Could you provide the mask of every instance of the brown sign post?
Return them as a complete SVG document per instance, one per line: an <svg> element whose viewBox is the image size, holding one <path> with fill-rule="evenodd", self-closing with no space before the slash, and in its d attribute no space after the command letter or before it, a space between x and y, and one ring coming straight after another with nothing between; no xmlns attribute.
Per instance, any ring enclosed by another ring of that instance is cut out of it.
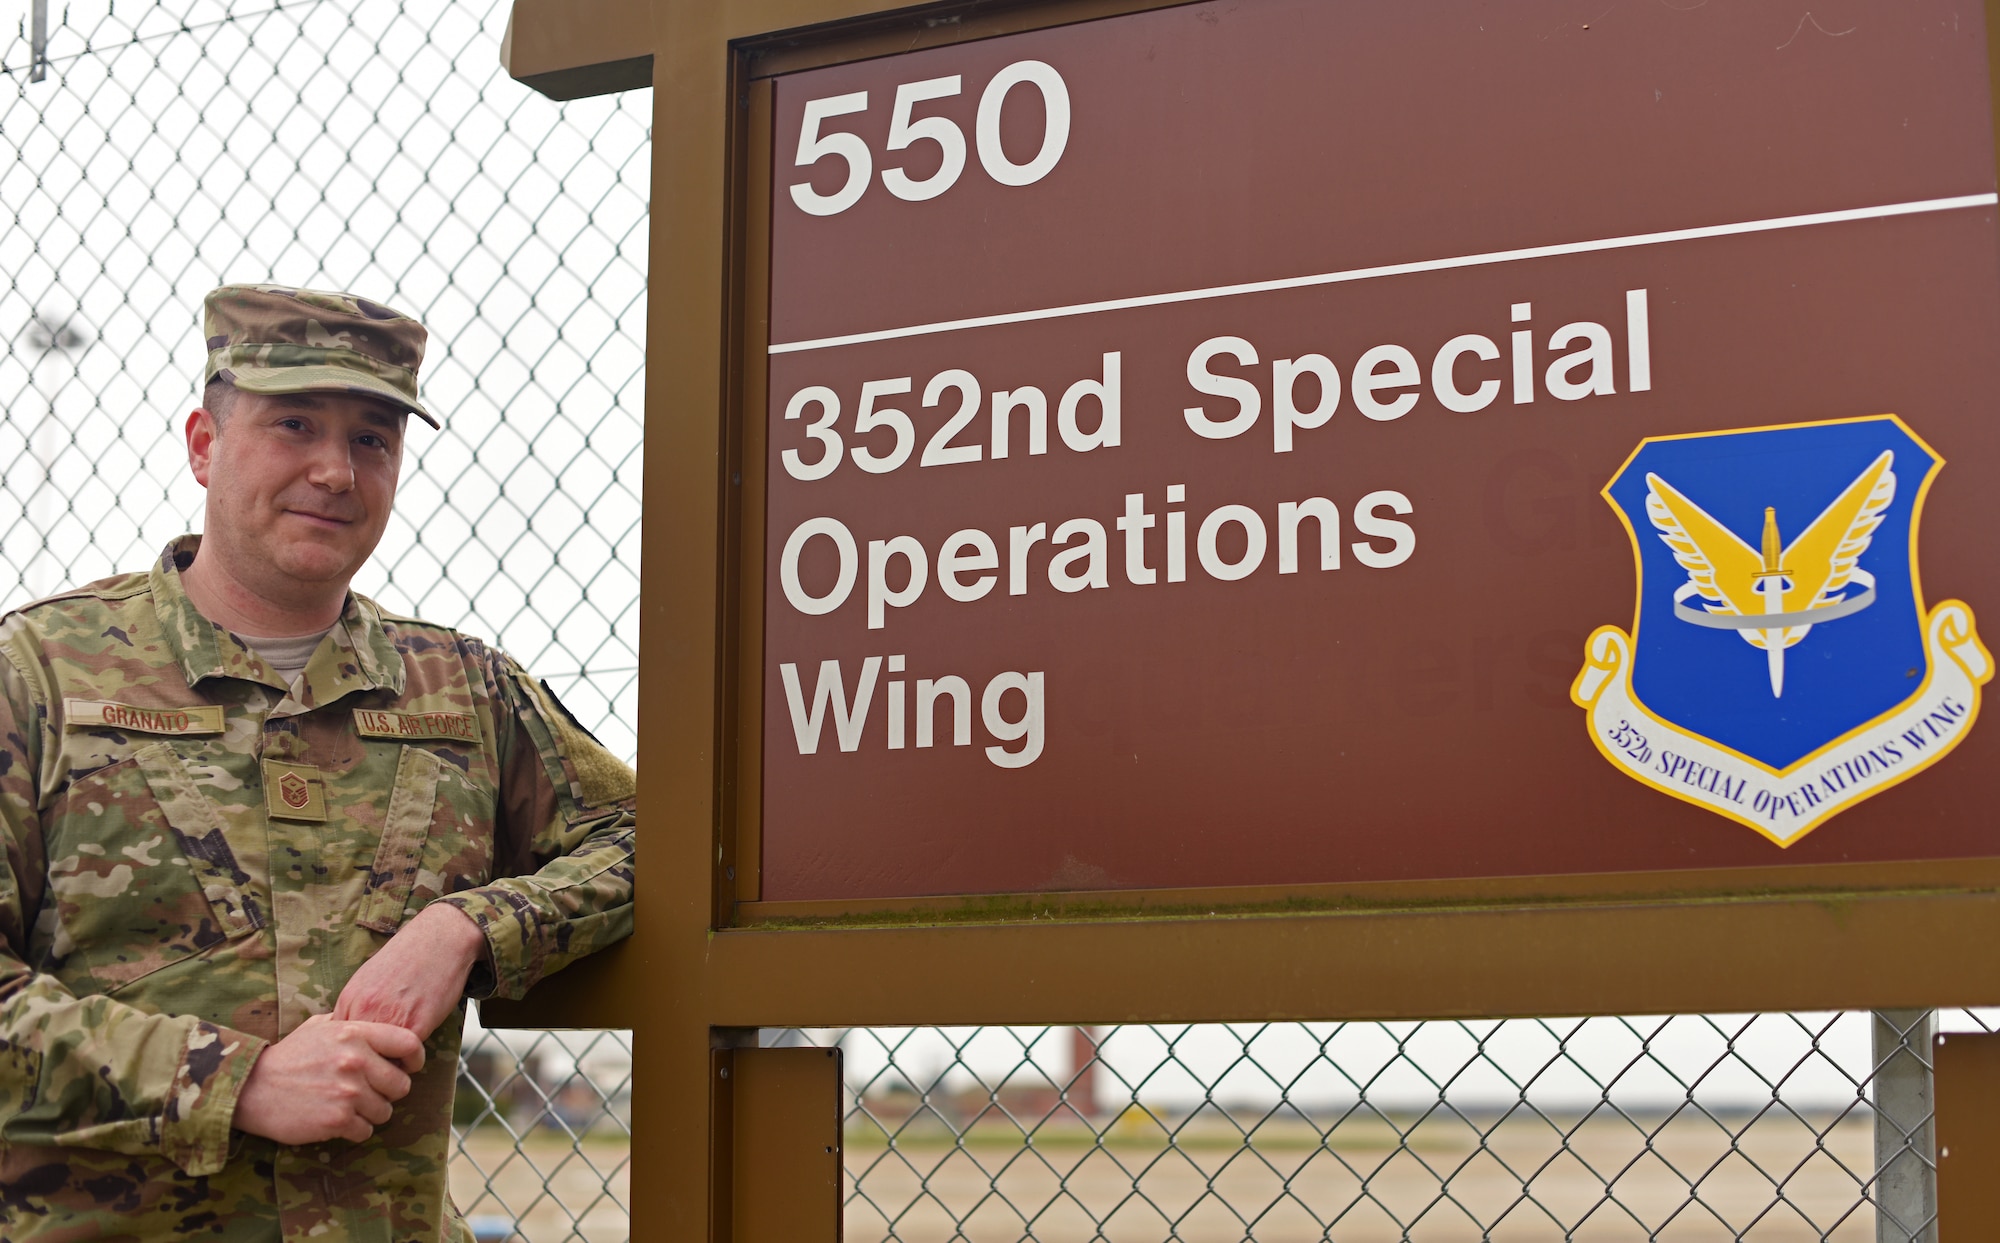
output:
<svg viewBox="0 0 2000 1243"><path fill-rule="evenodd" d="M874 12L866 2L517 2L505 52L511 74L557 98L655 86L641 741L648 874L634 943L492 1020L635 1027L639 1053L636 1215L649 1237L721 1237L760 1122L723 1123L721 1070L756 1058L733 1033L754 1026L1159 1021L1912 1006L1993 1002L2000 859L1992 812L2000 734L1975 722L1990 664L1974 619L2000 597L2000 445L1988 407L2000 383L1991 12L1852 2L1837 13L1645 6L1592 18L1563 3L1334 6L1296 0L1220 5L1081 0Z"/></svg>

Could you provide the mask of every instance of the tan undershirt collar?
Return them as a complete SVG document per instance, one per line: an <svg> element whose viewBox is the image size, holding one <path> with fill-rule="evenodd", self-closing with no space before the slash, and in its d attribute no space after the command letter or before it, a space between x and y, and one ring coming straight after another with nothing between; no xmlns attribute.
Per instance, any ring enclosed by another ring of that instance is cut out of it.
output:
<svg viewBox="0 0 2000 1243"><path fill-rule="evenodd" d="M308 664L313 653L331 630L330 626L320 632L297 636L277 637L260 637L243 634L237 636L288 683L295 682Z"/></svg>

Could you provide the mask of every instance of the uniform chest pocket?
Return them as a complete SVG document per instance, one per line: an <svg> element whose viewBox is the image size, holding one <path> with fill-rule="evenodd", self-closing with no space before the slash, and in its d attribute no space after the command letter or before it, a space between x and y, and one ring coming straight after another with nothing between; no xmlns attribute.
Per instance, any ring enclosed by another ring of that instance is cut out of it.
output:
<svg viewBox="0 0 2000 1243"><path fill-rule="evenodd" d="M483 883L490 878L492 843L490 807L462 770L425 748L403 745L384 821L384 829L355 921L359 926L391 936L406 918L438 896Z"/></svg>
<svg viewBox="0 0 2000 1243"><path fill-rule="evenodd" d="M197 788L171 745L153 742L137 749L130 757L74 780L59 798L48 823L64 826L60 839L51 843L50 896L57 905L57 957L74 946L88 947L82 978L107 993L186 957L254 933L266 923L253 882L229 845L220 812ZM73 983L85 982L73 968L62 973Z"/></svg>

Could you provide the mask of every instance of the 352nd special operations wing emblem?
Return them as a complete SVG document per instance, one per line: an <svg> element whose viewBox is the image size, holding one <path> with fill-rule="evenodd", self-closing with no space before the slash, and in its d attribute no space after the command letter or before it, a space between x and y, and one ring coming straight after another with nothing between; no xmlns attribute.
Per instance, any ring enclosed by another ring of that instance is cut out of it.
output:
<svg viewBox="0 0 2000 1243"><path fill-rule="evenodd" d="M1917 572L1917 530L1923 499L1943 460L1896 417L1884 416L1643 440L1603 491L1633 540L1639 588L1632 631L1602 625L1587 640L1586 661L1571 690L1601 753L1630 777L1747 825L1784 847L1835 814L1919 772L1948 753L1970 730L1993 665L1966 603L1948 599L1926 610Z"/></svg>

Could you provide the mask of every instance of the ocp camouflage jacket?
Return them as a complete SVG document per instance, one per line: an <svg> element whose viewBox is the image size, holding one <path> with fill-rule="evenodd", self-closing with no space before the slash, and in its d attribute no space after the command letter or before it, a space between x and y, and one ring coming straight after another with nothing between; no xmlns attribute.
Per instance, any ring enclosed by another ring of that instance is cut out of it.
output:
<svg viewBox="0 0 2000 1243"><path fill-rule="evenodd" d="M394 1241L469 1237L450 1204L445 1181L461 1020L449 1018L427 1042L427 1065L372 1140L289 1147L231 1130L235 1100L260 1050L334 1004L349 977L414 913L434 900L457 905L485 931L492 967L476 969L470 993L517 998L541 977L630 933L633 874L632 776L509 658L453 630L387 614L357 595L291 688L248 647L193 609L179 579L199 544L184 536L147 572L111 578L8 614L0 623L0 1234L11 1241L61 1239Z"/></svg>

